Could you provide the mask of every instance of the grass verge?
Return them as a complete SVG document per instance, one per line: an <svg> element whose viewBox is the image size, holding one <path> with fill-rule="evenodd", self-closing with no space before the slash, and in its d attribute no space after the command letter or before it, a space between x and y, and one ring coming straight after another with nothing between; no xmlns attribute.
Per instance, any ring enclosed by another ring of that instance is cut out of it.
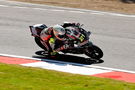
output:
<svg viewBox="0 0 135 90"><path fill-rule="evenodd" d="M132 0L14 0L17 1L28 2L32 3L45 4L49 5L62 6L67 7L80 8L94 10L107 11L116 12L130 14L135 14L135 3L125 3L121 1L134 1Z"/></svg>
<svg viewBox="0 0 135 90"><path fill-rule="evenodd" d="M66 73L53 71L52 70L48 70L37 68L28 67L24 67L19 65L14 65L4 64L0 63L0 90L135 90L135 84L133 83L129 83L115 80L102 78L97 78L95 77L78 75Z"/></svg>

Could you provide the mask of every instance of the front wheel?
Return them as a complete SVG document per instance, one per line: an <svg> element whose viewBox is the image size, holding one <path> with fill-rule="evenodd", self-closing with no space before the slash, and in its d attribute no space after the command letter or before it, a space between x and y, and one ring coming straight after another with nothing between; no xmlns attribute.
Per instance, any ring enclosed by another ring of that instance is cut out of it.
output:
<svg viewBox="0 0 135 90"><path fill-rule="evenodd" d="M90 57L94 59L99 59L103 57L103 51L98 47L94 45L91 46L86 49L86 50L85 54Z"/></svg>

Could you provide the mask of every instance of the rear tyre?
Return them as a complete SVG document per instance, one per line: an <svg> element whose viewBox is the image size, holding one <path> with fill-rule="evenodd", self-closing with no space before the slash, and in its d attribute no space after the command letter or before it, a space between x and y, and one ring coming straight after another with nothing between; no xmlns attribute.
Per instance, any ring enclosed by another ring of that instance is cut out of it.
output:
<svg viewBox="0 0 135 90"><path fill-rule="evenodd" d="M99 59L103 57L103 51L98 47L94 45L91 46L86 49L85 55L86 55L94 59Z"/></svg>
<svg viewBox="0 0 135 90"><path fill-rule="evenodd" d="M40 38L39 37L35 37L35 41L38 46L46 51L47 51L46 47L42 44Z"/></svg>

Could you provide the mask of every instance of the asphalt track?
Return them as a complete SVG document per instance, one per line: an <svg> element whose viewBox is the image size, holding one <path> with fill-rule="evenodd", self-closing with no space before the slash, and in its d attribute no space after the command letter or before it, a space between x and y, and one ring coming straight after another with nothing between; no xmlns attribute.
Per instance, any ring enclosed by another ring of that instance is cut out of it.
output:
<svg viewBox="0 0 135 90"><path fill-rule="evenodd" d="M111 13L95 11L90 10L76 9L69 8L53 7L48 6L31 4L12 2L1 0L0 3L0 53L3 54L9 54L23 56L31 57L35 56L34 52L41 50L35 43L33 39L30 35L30 32L28 26L31 25L39 23L44 23L48 25L48 26L61 23L64 21L79 22L85 24L84 28L92 32L91 40L97 45L102 48L102 49L104 53L104 57L102 58L104 62L94 64L92 65L99 66L128 70L133 71L135 71L135 40L135 15L128 15ZM87 57L83 55L82 55L82 57Z"/></svg>

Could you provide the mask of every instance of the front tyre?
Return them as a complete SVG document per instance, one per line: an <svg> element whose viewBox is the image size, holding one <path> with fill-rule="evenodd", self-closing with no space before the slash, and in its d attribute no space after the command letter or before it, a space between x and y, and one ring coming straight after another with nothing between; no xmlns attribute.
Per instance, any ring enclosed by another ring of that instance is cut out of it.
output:
<svg viewBox="0 0 135 90"><path fill-rule="evenodd" d="M94 45L93 45L89 47L88 47L85 52L85 56L86 55L94 59L99 59L103 57L103 51L98 47Z"/></svg>

